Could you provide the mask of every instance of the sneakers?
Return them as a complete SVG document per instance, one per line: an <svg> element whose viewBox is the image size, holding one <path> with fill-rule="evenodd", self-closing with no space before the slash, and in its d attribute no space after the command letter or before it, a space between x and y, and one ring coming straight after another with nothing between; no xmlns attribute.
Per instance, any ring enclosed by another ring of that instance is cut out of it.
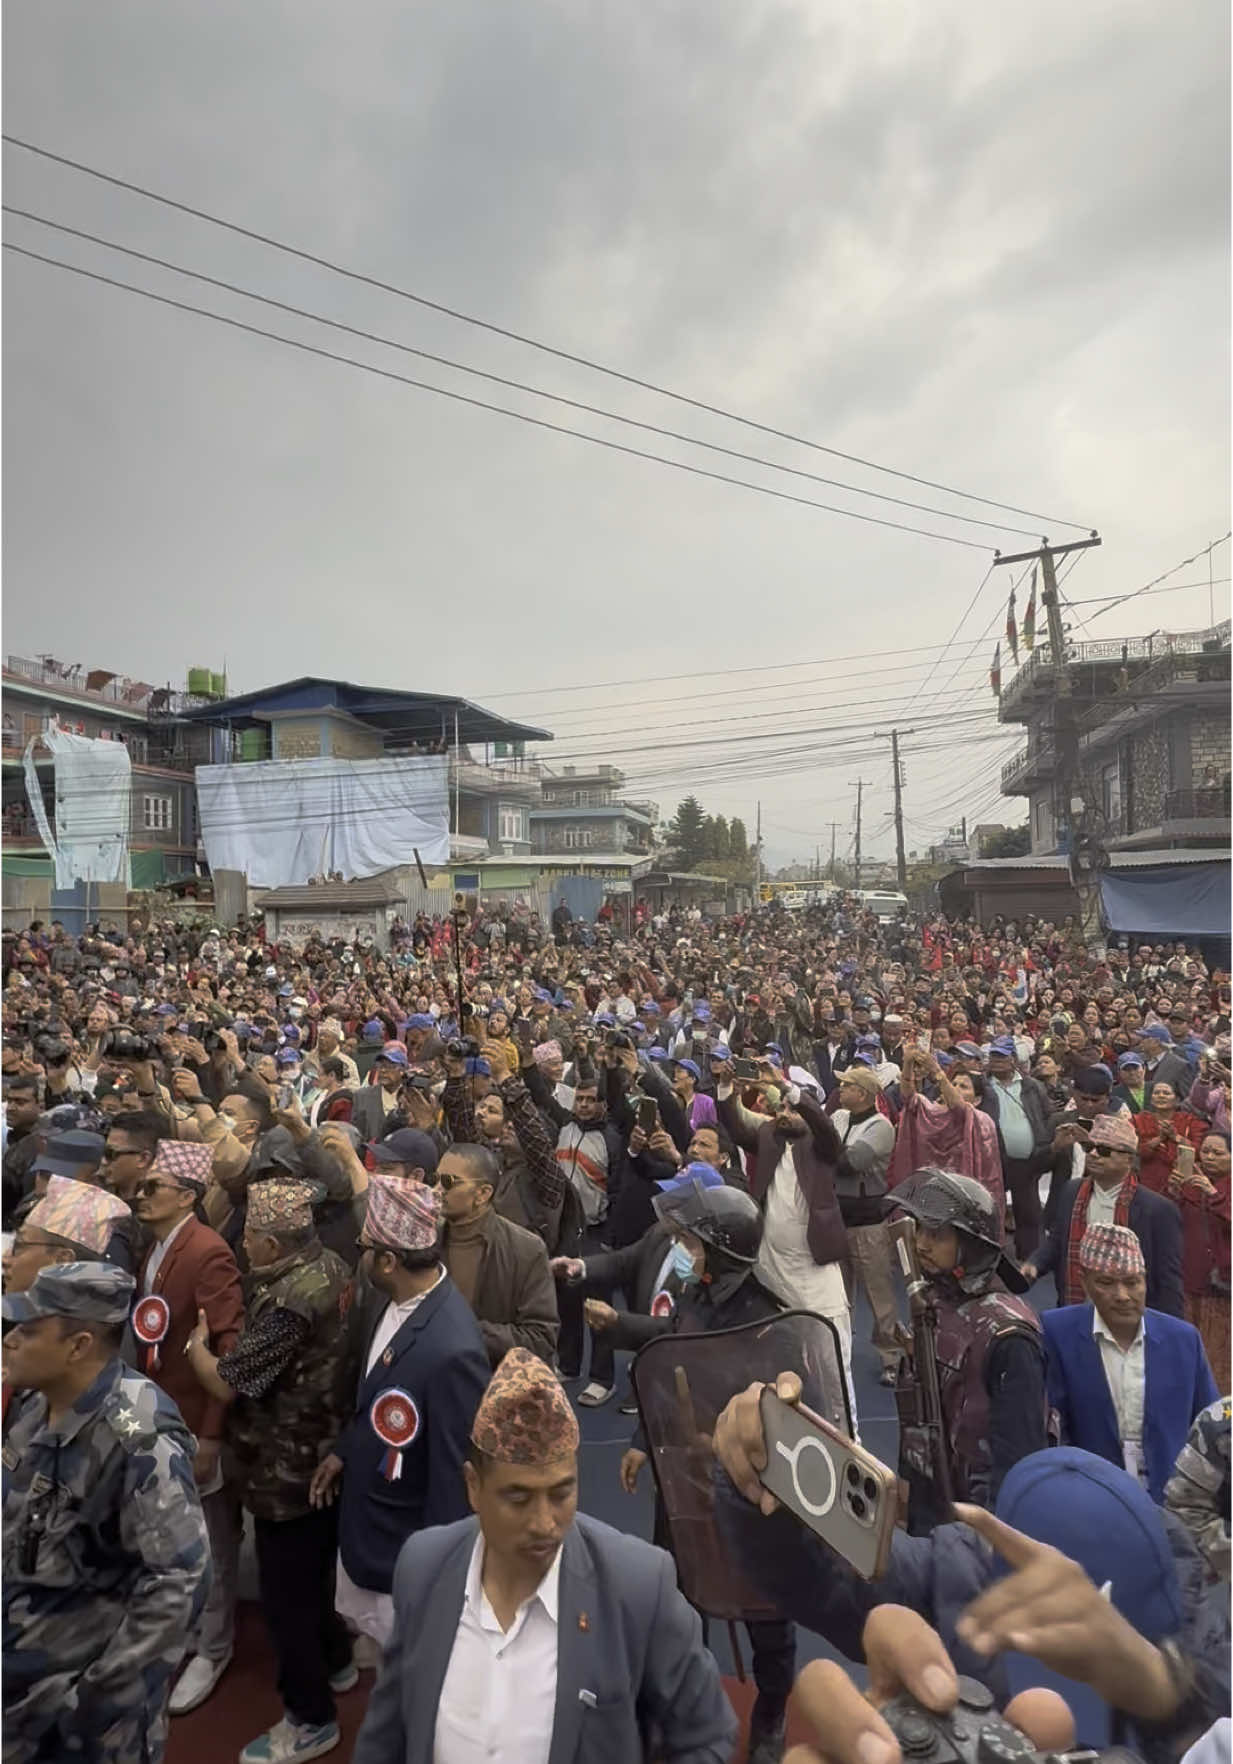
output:
<svg viewBox="0 0 1233 1764"><path fill-rule="evenodd" d="M230 1651L221 1659L216 1661L196 1653L190 1658L173 1689L167 1709L171 1715L182 1715L196 1708L210 1696L231 1662L232 1655Z"/></svg>
<svg viewBox="0 0 1233 1764"><path fill-rule="evenodd" d="M336 1722L316 1727L295 1724L285 1718L246 1746L239 1756L239 1764L301 1764L325 1755L335 1749L341 1742L340 1728Z"/></svg>
<svg viewBox="0 0 1233 1764"><path fill-rule="evenodd" d="M328 1681L331 1692L337 1695L344 1694L355 1687L359 1679L359 1669L353 1658L346 1666L330 1676Z"/></svg>
<svg viewBox="0 0 1233 1764"><path fill-rule="evenodd" d="M783 1756L785 1744L785 1725L782 1721L771 1727L751 1727L747 1764L778 1764Z"/></svg>
<svg viewBox="0 0 1233 1764"><path fill-rule="evenodd" d="M599 1407L609 1401L615 1393L615 1386L606 1386L596 1381L591 1381L579 1394L577 1398L579 1405L589 1407Z"/></svg>

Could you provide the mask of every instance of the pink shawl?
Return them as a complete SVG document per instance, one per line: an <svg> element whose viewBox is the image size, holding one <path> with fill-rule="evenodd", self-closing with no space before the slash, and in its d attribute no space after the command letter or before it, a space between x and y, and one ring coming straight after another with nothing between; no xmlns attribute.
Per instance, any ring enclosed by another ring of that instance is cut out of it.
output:
<svg viewBox="0 0 1233 1764"><path fill-rule="evenodd" d="M892 1190L914 1170L926 1167L948 1170L974 1178L991 1193L1004 1224L1005 1196L996 1126L990 1117L965 1104L951 1109L917 1093L905 1099L889 1170L888 1183Z"/></svg>

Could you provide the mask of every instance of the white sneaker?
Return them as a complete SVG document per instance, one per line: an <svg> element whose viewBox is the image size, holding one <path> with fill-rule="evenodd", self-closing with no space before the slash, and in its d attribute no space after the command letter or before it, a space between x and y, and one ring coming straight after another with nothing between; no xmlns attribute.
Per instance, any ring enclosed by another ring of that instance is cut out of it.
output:
<svg viewBox="0 0 1233 1764"><path fill-rule="evenodd" d="M328 1680L331 1692L337 1695L346 1693L355 1687L359 1679L359 1669L353 1658L346 1666L330 1676Z"/></svg>
<svg viewBox="0 0 1233 1764"><path fill-rule="evenodd" d="M172 1691L168 1706L170 1715L181 1715L195 1709L210 1696L231 1662L232 1655L229 1651L221 1660L212 1660L199 1654L192 1655Z"/></svg>
<svg viewBox="0 0 1233 1764"><path fill-rule="evenodd" d="M271 1729L254 1740L239 1754L239 1764L305 1764L335 1749L341 1742L340 1728L335 1721L319 1728L294 1724L285 1717Z"/></svg>

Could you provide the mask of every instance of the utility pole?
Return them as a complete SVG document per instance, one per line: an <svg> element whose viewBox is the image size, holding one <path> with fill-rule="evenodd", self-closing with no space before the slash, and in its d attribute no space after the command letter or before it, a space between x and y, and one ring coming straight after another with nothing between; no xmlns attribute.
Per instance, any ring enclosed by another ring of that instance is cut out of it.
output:
<svg viewBox="0 0 1233 1764"><path fill-rule="evenodd" d="M854 859L854 891L859 893L861 886L861 864L862 858L861 847L863 779L859 779L854 783L857 791Z"/></svg>
<svg viewBox="0 0 1233 1764"><path fill-rule="evenodd" d="M831 846L829 868L829 880L834 884L835 878L836 836L837 822L833 820L830 822L831 834Z"/></svg>
<svg viewBox="0 0 1233 1764"><path fill-rule="evenodd" d="M763 872L761 842L761 805L759 800L756 806L756 836L755 841L756 863L756 888L760 899Z"/></svg>
<svg viewBox="0 0 1233 1764"><path fill-rule="evenodd" d="M889 732L892 749L894 796L894 819L896 842L897 885L900 892L906 892L907 878L902 803L903 774L899 754L899 745L900 734L909 735L916 733L915 729L900 731L896 729ZM882 732L875 732L876 738L886 738Z"/></svg>
<svg viewBox="0 0 1233 1764"><path fill-rule="evenodd" d="M1086 948L1094 953L1103 949L1098 872L1105 854L1099 843L1090 843L1086 803L1079 772L1079 737L1074 706L1073 687L1066 655L1055 565L1056 557L1102 544L1094 530L1087 540L1051 547L1046 537L1038 550L1007 556L995 555L996 566L1030 562L1039 566L1042 584L1041 601L1046 612L1052 665L1053 742L1057 760L1053 797L1055 835L1060 842L1063 828L1070 862L1070 878L1079 898L1081 931Z"/></svg>

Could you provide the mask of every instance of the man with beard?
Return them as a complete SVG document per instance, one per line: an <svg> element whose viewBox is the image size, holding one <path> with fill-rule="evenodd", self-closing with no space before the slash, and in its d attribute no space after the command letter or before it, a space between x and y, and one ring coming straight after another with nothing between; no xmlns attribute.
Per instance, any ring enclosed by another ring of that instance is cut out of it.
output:
<svg viewBox="0 0 1233 1764"><path fill-rule="evenodd" d="M488 1042L483 1050L495 1088L476 1104L465 1071L466 1059L447 1055L444 1062L448 1078L441 1101L453 1142L484 1144L498 1159L501 1175L492 1206L499 1215L541 1236L550 1255L556 1252L561 1231L566 1186L549 1133L519 1073L508 1067L505 1042Z"/></svg>

